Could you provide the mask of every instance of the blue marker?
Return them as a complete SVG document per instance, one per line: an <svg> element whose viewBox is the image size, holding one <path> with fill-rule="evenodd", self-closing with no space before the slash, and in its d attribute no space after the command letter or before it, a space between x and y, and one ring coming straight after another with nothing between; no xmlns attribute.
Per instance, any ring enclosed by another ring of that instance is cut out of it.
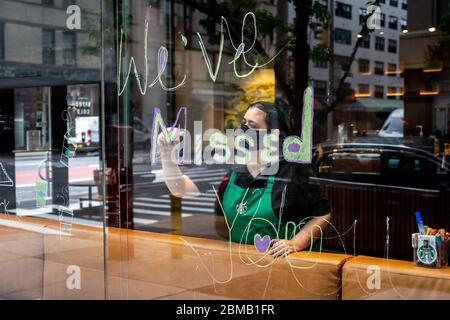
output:
<svg viewBox="0 0 450 320"><path fill-rule="evenodd" d="M425 234L425 231L423 222L420 211L417 211L415 214L416 220L420 234L423 235Z"/></svg>

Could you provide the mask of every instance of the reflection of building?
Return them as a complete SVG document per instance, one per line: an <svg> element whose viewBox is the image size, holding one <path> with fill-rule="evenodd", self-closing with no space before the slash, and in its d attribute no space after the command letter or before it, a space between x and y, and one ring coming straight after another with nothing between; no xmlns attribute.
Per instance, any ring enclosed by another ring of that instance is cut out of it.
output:
<svg viewBox="0 0 450 320"><path fill-rule="evenodd" d="M5 194L12 210L35 209L36 201L23 201L22 191L27 187L19 177L24 170L23 161L37 162L34 172L33 181L40 179L51 183L48 193L48 198L52 198L53 204L66 205L69 198L69 174L68 163L59 162L69 142L73 147L72 135L79 134L72 128L76 116L85 118L87 114L97 117L96 127L85 130L86 141L88 145L94 138L94 134L99 132L100 106L101 60L100 2L84 0L19 1L3 0L0 4L0 113L7 125L0 126L0 136L2 136L1 157L6 172L14 182L14 189L1 189L0 193ZM47 206L45 212L53 212L53 207ZM44 199L48 206L50 199ZM68 8L75 3L76 7Z"/></svg>
<svg viewBox="0 0 450 320"><path fill-rule="evenodd" d="M100 83L100 46L90 38L90 34L100 34L100 27L99 23L100 11L99 5L91 1L84 0L75 2L82 10L80 15L81 23L81 30L70 30L67 26L67 21L71 15L66 9L76 1L56 0L37 3L14 1L0 1L0 89L9 89L14 88L12 93L14 106L15 122L15 148L31 150L40 149L49 147L53 87L68 84ZM86 115L86 104L92 104L92 114L99 115L98 103L99 95L97 91L93 96L90 92L83 97L93 99L75 107L84 113L77 115ZM79 87L79 91L91 91L89 87L83 88ZM69 95L67 101L72 104L68 87ZM83 98L79 92L77 99ZM26 16L23 12L33 13Z"/></svg>
<svg viewBox="0 0 450 320"><path fill-rule="evenodd" d="M351 90L358 101L354 101L344 107L348 113L355 105L355 112L366 113L362 118L373 119L354 124L359 131L373 131L381 128L383 122L390 112L398 108L402 108L403 104L399 101L391 101L401 99L403 88L403 80L401 76L401 67L399 61L399 35L406 29L407 5L407 0L386 0L381 2L380 29L376 30L366 39L362 42L351 68L351 75L347 78L345 87ZM311 63L309 72L313 81L316 97L320 100L325 101L328 93L329 85L332 81L336 89L346 66L349 62L353 48L359 36L361 17L367 15L367 0L349 1L326 0L321 2L329 7L333 14L333 43L328 43L334 54L334 61L333 71L330 71L329 61L318 61ZM329 32L320 34L323 40L319 39L316 32L311 32L312 46L316 45L330 37ZM347 120L339 118L335 115L336 125Z"/></svg>
<svg viewBox="0 0 450 320"><path fill-rule="evenodd" d="M125 37L132 40L129 45L124 42L124 52L128 54L123 56L122 74L126 74L130 56L134 57L139 73L143 73L144 40L145 22L148 21L148 68L149 80L152 81L158 73L158 51L162 45L168 49L168 62L167 71L163 78L168 87L180 84L186 74L186 83L175 91L169 92L157 84L151 88L144 95L140 91L133 74L130 78L128 93L133 97L130 102L130 107L135 115L150 127L155 108L161 108L165 120L169 122L174 120L178 109L182 107L188 107L188 129L193 132L193 122L202 120L204 129L213 128L225 129L226 123L226 108L232 109L243 99L239 94L245 91L243 87L248 86L248 77L241 78L237 77L230 62L236 53L235 49L231 46L230 37L225 27L225 39L222 56L220 58L220 45L210 43L210 38L201 22L206 16L205 12L174 1L173 5L164 6L159 2L137 2L130 2L129 13L131 24L128 32L125 32ZM216 81L211 79L199 42L199 33L202 37L213 71L220 60L221 62ZM263 40L262 44L268 51L269 55L275 55L276 34ZM264 9L276 16L276 6L266 1L258 1L258 9ZM250 68L239 61L238 69L242 73L248 72ZM220 16L217 16L217 34L220 33ZM240 43L241 39L234 35L234 44ZM248 92L249 96L253 95L258 96L255 92ZM247 11L243 11L241 21ZM223 17L229 20L233 17Z"/></svg>
<svg viewBox="0 0 450 320"><path fill-rule="evenodd" d="M409 6L411 8L408 25L409 32L401 36L401 60L405 70L405 131L407 135L419 136L421 131L426 135L430 134L437 130L446 135L450 134L450 88L449 84L450 76L448 55L443 57L433 57L429 54L442 37L442 33L438 30L441 19L449 14L450 1L444 0L423 1L419 0L410 0Z"/></svg>
<svg viewBox="0 0 450 320"><path fill-rule="evenodd" d="M28 86L32 85L31 80L47 85L69 79L80 82L88 76L99 76L100 58L99 60L100 47L96 55L88 51L97 44L89 42L89 33L100 32L98 21L100 10L99 5L87 0L77 1L78 6L83 10L80 16L81 20L81 30L69 30L66 25L67 20L70 16L66 11L68 6L75 1L58 0L42 2L42 5L38 3L30 3L22 1L0 1L0 84L5 83L8 87L17 83L17 87L26 77ZM34 14L24 15L23 12L31 12Z"/></svg>

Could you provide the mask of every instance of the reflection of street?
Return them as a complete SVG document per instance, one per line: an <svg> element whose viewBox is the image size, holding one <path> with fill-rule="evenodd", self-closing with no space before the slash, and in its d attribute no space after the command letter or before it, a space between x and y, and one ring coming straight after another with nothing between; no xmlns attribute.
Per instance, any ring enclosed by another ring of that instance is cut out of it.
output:
<svg viewBox="0 0 450 320"><path fill-rule="evenodd" d="M51 184L52 180L52 174L47 161L47 153L43 152L35 152L31 153L23 153L17 154L15 158L16 180L16 209L8 212L20 216L42 216L52 212L59 207L52 205L55 201L55 195L51 195L51 188L49 187L45 201L47 205L43 207L37 207L36 194L36 182L47 183ZM94 170L99 169L99 162L98 155L80 154L69 161L69 183L87 181L93 181ZM71 209L80 209L79 198L87 194L88 190L85 188L69 188L69 197L68 202ZM56 175L55 179L59 179Z"/></svg>
<svg viewBox="0 0 450 320"><path fill-rule="evenodd" d="M141 174L135 171L134 186L133 216L136 229L152 231L167 232L172 232L178 227L174 225L174 219L180 218L183 234L192 234L210 236L214 233L213 229L215 195L213 187L217 188L227 171L223 166L209 166L205 164L201 166L187 166L182 169L185 174L189 176L202 192L200 196L190 199L181 200L181 211L177 214L177 201L174 202L171 198L168 190L165 185L161 169L152 170L155 177L153 182L149 183L145 180L151 177L147 174Z"/></svg>
<svg viewBox="0 0 450 320"><path fill-rule="evenodd" d="M34 186L35 182L40 179L38 170L42 161L46 160L46 153L33 153L31 154L21 154L16 157L16 184L18 188L24 188ZM82 155L70 160L69 169L69 182L88 180L93 180L93 171L99 168L99 163L98 156L84 156ZM41 170L43 178L46 178L45 168L42 165Z"/></svg>
<svg viewBox="0 0 450 320"><path fill-rule="evenodd" d="M145 150L135 152L133 163L133 196L133 218L135 229L144 230L155 230L171 232L173 228L174 209L170 194L166 187L160 166L150 166L148 154ZM60 207L54 204L56 195L49 194L47 198L47 207L38 208L36 202L36 181L46 181L41 179L48 177L44 166L40 165L46 158L45 152L16 155L17 209L8 212L20 216L37 216L54 220L59 218L55 213ZM201 166L186 166L181 169L198 185L203 194L193 199L181 200L181 213L180 217L184 226L188 226L190 221L199 228L213 218L215 197L212 186L217 187L227 171L223 166L210 166L205 164ZM92 194L89 196L89 187L69 186L69 208L75 212L74 223L101 226L103 213L102 201L85 201L90 197L99 200L98 190L95 184L91 189ZM87 185L94 182L94 170L98 170L100 166L98 155L80 154L70 160L69 173L69 184L76 184ZM195 232L193 228L188 228L190 233Z"/></svg>

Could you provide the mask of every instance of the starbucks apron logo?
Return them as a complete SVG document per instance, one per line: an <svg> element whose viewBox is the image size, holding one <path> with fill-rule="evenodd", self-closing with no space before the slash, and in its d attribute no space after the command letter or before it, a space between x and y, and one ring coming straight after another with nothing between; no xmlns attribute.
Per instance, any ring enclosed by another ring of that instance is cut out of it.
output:
<svg viewBox="0 0 450 320"><path fill-rule="evenodd" d="M248 208L245 203L240 203L236 206L236 210L239 215L245 214L247 212Z"/></svg>

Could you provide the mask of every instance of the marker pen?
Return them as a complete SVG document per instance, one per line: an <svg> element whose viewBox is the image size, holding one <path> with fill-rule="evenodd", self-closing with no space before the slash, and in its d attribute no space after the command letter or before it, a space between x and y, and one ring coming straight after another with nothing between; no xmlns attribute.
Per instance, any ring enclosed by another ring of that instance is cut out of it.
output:
<svg viewBox="0 0 450 320"><path fill-rule="evenodd" d="M415 216L419 231L422 236L423 234L424 236L425 232L424 226L420 211L417 211L415 214Z"/></svg>

